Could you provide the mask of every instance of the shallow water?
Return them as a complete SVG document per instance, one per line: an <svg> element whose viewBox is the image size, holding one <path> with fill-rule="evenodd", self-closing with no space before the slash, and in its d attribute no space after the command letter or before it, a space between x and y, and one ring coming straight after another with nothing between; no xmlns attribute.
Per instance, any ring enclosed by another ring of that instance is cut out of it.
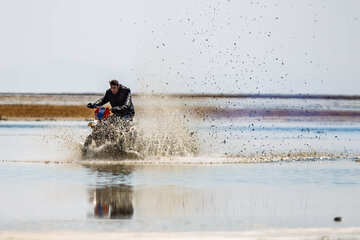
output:
<svg viewBox="0 0 360 240"><path fill-rule="evenodd" d="M360 197L359 187L360 181L360 164L350 160L337 160L335 161L305 161L281 163L268 163L217 165L131 166L25 163L1 163L0 185L3 193L0 201L1 205L0 230L20 230L24 231L53 230L118 231L229 231L275 227L334 227L359 226L360 218L360 208L358 204ZM334 216L342 216L344 221L338 224L333 221Z"/></svg>
<svg viewBox="0 0 360 240"><path fill-rule="evenodd" d="M0 202L0 231L76 230L80 231L229 231L276 228L337 227L358 227L360 223L360 164L357 160L360 155L360 123L356 117L350 121L311 118L301 119L274 118L268 119L231 117L227 118L213 116L208 118L193 117L186 125L197 139L200 151L197 156L170 157L152 156L140 161L117 161L105 159L82 160L80 156L79 145L89 133L86 122L78 121L20 122L0 121L0 187L2 191ZM357 105L342 103L344 108L357 108ZM335 216L342 216L343 222L333 222ZM328 106L334 106L332 101Z"/></svg>

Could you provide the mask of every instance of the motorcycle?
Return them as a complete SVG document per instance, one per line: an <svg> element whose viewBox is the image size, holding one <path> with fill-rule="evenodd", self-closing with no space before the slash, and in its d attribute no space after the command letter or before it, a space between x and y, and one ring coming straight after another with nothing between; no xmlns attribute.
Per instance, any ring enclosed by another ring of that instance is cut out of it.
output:
<svg viewBox="0 0 360 240"><path fill-rule="evenodd" d="M86 139L81 149L82 151L82 157L86 159L91 158L99 158L122 159L141 159L144 157L135 150L136 139L139 134L132 120L123 118L111 113L109 107L97 107L94 113L95 120L87 124L92 130L91 134Z"/></svg>

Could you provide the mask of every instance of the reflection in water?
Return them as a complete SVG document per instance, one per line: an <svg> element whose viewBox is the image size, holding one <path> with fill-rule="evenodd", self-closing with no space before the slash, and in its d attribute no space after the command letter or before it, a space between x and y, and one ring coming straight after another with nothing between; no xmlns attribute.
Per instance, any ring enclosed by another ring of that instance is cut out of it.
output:
<svg viewBox="0 0 360 240"><path fill-rule="evenodd" d="M89 190L89 201L94 204L93 211L94 217L99 218L122 219L128 219L132 217L134 212L134 208L132 203L133 191L132 186L123 183L127 182L133 170L132 167L119 165L115 166L103 165L83 165L93 171L94 171L98 174L97 185L101 185L93 189Z"/></svg>
<svg viewBox="0 0 360 240"><path fill-rule="evenodd" d="M112 175L118 177L119 179L123 179L129 177L132 173L134 171L134 167L132 166L124 165L100 164L83 164L83 166L91 170L100 174Z"/></svg>
<svg viewBox="0 0 360 240"><path fill-rule="evenodd" d="M122 222L122 228L137 231L185 230L190 231L206 230L233 231L261 225L267 226L304 227L318 227L331 226L334 215L339 215L346 219L347 227L359 222L359 215L354 213L360 198L360 193L354 190L358 185L358 169L353 161L343 161L325 162L321 161L317 163L309 162L278 164L195 166L148 166L94 165L87 167L95 177L96 183L88 193L92 217L104 219L132 219ZM341 184L352 183L344 189ZM110 226L114 221L106 222Z"/></svg>
<svg viewBox="0 0 360 240"><path fill-rule="evenodd" d="M90 196L89 200L94 203L94 216L98 218L124 219L128 219L132 217L134 210L132 202L132 187L124 185L119 186L103 187L94 189L89 191Z"/></svg>

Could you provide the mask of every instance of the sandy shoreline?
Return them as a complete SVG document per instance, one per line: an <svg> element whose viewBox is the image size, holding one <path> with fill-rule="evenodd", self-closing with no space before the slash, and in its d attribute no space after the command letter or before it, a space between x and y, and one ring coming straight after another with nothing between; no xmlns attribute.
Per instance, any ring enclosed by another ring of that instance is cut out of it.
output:
<svg viewBox="0 0 360 240"><path fill-rule="evenodd" d="M360 239L360 227L350 227L348 228L307 228L285 229L276 229L260 230L231 232L69 232L65 231L43 232L8 232L6 231L0 232L0 239L7 239L30 240L36 239L39 240L56 240L60 239L65 240L92 240L105 239L109 240L116 239L192 239L246 239L250 240L261 239L290 239L294 240L307 239L309 240L314 239Z"/></svg>
<svg viewBox="0 0 360 240"><path fill-rule="evenodd" d="M0 120L92 120L94 115L94 110L89 109L85 106L79 105L44 105L22 104L16 104L10 105L4 104L0 106Z"/></svg>

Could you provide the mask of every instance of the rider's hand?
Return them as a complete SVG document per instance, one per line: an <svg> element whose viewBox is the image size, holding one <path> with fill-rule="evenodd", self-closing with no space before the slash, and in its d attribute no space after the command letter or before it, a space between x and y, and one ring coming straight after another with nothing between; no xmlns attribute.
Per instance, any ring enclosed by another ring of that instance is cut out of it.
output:
<svg viewBox="0 0 360 240"><path fill-rule="evenodd" d="M113 108L110 108L110 111L114 113L115 112L119 111L121 109L117 106Z"/></svg>
<svg viewBox="0 0 360 240"><path fill-rule="evenodd" d="M127 106L125 105L121 106L122 107L118 106L115 107L110 109L110 111L114 113L115 112L120 112L120 113L126 110L127 108Z"/></svg>
<svg viewBox="0 0 360 240"><path fill-rule="evenodd" d="M94 104L90 103L88 103L87 106L88 108L93 109L95 108Z"/></svg>
<svg viewBox="0 0 360 240"><path fill-rule="evenodd" d="M124 111L128 108L126 107L128 106L124 105L120 107L120 111Z"/></svg>

